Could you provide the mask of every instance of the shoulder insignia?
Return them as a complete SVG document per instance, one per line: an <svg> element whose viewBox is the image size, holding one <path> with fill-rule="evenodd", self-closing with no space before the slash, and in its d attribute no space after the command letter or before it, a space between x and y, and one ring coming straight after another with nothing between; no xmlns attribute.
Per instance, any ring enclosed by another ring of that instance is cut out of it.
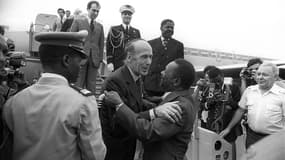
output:
<svg viewBox="0 0 285 160"><path fill-rule="evenodd" d="M84 96L90 96L94 95L92 92L86 89L84 89L75 85L76 84L70 84L70 87L74 89Z"/></svg>

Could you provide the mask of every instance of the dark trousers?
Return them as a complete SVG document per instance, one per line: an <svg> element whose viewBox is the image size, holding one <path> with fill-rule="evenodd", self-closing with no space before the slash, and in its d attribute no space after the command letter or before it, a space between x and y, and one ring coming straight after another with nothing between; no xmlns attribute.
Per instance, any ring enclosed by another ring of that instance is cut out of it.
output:
<svg viewBox="0 0 285 160"><path fill-rule="evenodd" d="M260 140L268 135L268 134L259 133L254 131L248 126L245 128L247 128L247 132L246 143L246 149L247 149L253 144Z"/></svg>

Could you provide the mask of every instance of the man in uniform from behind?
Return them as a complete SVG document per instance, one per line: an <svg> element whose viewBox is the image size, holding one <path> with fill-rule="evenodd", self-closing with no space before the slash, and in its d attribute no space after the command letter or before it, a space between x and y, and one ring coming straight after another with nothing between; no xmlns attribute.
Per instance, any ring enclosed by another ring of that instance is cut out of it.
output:
<svg viewBox="0 0 285 160"><path fill-rule="evenodd" d="M70 84L76 81L82 60L87 58L83 50L83 40L87 35L86 31L81 33L68 33L62 32L40 33L34 38L41 43L39 50L40 58L44 72L37 83L21 91L8 100L4 107L3 112L4 120L10 130L13 134L13 160L29 160L33 159L46 160L61 160L65 159L74 160L88 159L97 160L103 160L105 155L106 149L101 136L101 128L95 96L90 91L81 89Z"/></svg>
<svg viewBox="0 0 285 160"><path fill-rule="evenodd" d="M126 53L124 53L124 48L126 43L131 40L134 39L141 38L140 31L137 29L131 26L130 25L131 20L135 10L132 6L128 5L123 5L120 9L121 16L122 20L122 24L120 25L115 26L111 27L107 37L106 46L108 68L113 71L124 65L124 60L126 56Z"/></svg>

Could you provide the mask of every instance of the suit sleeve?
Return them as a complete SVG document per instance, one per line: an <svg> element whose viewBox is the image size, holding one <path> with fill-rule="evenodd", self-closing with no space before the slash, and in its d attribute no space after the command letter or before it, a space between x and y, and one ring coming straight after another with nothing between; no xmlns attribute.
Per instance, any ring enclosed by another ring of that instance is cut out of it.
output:
<svg viewBox="0 0 285 160"><path fill-rule="evenodd" d="M138 38L141 38L141 35L139 30L137 30L138 32Z"/></svg>
<svg viewBox="0 0 285 160"><path fill-rule="evenodd" d="M184 47L183 43L180 43L178 51L178 56L179 54L178 58L184 58Z"/></svg>
<svg viewBox="0 0 285 160"><path fill-rule="evenodd" d="M104 46L104 29L102 25L101 26L101 30L99 42L99 60L102 61L103 60Z"/></svg>
<svg viewBox="0 0 285 160"><path fill-rule="evenodd" d="M71 26L70 32L78 32L79 30L79 23L77 19L74 19L74 20Z"/></svg>
<svg viewBox="0 0 285 160"><path fill-rule="evenodd" d="M120 124L132 135L143 141L157 141L163 139L169 138L177 133L182 129L183 125L184 118L184 114L182 114L182 120L178 123L172 123L169 121L165 119L161 118L157 118L152 121L150 121L144 118L139 116L139 114L134 113L130 108L125 105L124 104L116 113L116 114Z"/></svg>
<svg viewBox="0 0 285 160"><path fill-rule="evenodd" d="M87 98L83 106L81 107L80 112L79 136L79 146L82 153L83 159L94 160L104 160L106 152L106 150L105 145L103 141L100 122L98 113L98 109L95 97L91 96Z"/></svg>
<svg viewBox="0 0 285 160"><path fill-rule="evenodd" d="M110 28L110 29L107 36L106 43L106 51L107 59L107 63L113 63L113 47L111 43L111 36L112 28Z"/></svg>

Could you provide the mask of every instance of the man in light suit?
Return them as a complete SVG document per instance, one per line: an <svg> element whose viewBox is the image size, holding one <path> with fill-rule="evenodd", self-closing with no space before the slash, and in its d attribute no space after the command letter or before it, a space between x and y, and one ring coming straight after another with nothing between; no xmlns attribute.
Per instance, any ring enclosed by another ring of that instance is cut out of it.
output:
<svg viewBox="0 0 285 160"><path fill-rule="evenodd" d="M135 9L130 5L123 5L120 9L121 16L122 20L122 25L112 26L109 31L106 42L106 49L108 68L111 70L115 70L124 65L124 60L126 56L126 53L124 53L124 48L127 42L128 42L134 39L141 38L140 31L137 29L131 26L130 25L132 17L132 16L135 12Z"/></svg>
<svg viewBox="0 0 285 160"><path fill-rule="evenodd" d="M95 1L91 1L87 4L88 18L82 17L76 19L75 18L71 28L71 32L77 32L81 30L86 30L88 31L88 35L86 38L84 46L84 50L85 52L89 57L86 63L81 67L78 80L77 83L80 87L86 88L92 92L93 93L95 93L96 89L96 80L98 72L98 69L103 59L104 37L103 25L95 21L99 13L101 7L100 6L99 2Z"/></svg>
<svg viewBox="0 0 285 160"><path fill-rule="evenodd" d="M190 140L196 113L191 94L189 92L189 88L195 79L195 70L192 64L183 59L177 59L167 65L163 75L162 85L165 90L170 92L161 103L161 105L167 103L167 102L178 101L181 108L182 109L181 118L177 123L173 123L167 119L161 117L151 118L150 114L136 113L129 108L128 104L125 104L117 92L113 91L105 92L105 100L113 105L109 105L115 107L115 114L117 121L123 128L127 130L129 134L138 138L144 143L144 149L143 160L183 160ZM156 115L156 108L154 108L154 115Z"/></svg>
<svg viewBox="0 0 285 160"><path fill-rule="evenodd" d="M161 96L163 95L165 91L163 89L160 85L161 73L165 68L166 65L170 62L176 59L180 58L184 58L184 44L172 38L172 36L174 32L174 21L169 19L166 19L161 22L161 28L160 26L161 33L161 37L151 40L149 42L152 47L153 52L153 56L152 63L150 67L148 75L145 77L144 84L145 89L146 93L150 96Z"/></svg>
<svg viewBox="0 0 285 160"><path fill-rule="evenodd" d="M77 78L81 62L86 56L83 50L83 39L87 36L87 32L83 33L77 33L57 32L41 33L36 35L35 39L41 43L39 50L40 58L44 72L37 83L21 91L8 100L4 107L3 114L4 120L7 125L9 130L13 133L13 160L30 160L34 159L43 160L61 160L65 159L74 160L81 160L85 159L94 160L103 160L105 156L106 150L102 137L101 128L95 96L89 91L85 89L81 89L70 84L75 82Z"/></svg>

